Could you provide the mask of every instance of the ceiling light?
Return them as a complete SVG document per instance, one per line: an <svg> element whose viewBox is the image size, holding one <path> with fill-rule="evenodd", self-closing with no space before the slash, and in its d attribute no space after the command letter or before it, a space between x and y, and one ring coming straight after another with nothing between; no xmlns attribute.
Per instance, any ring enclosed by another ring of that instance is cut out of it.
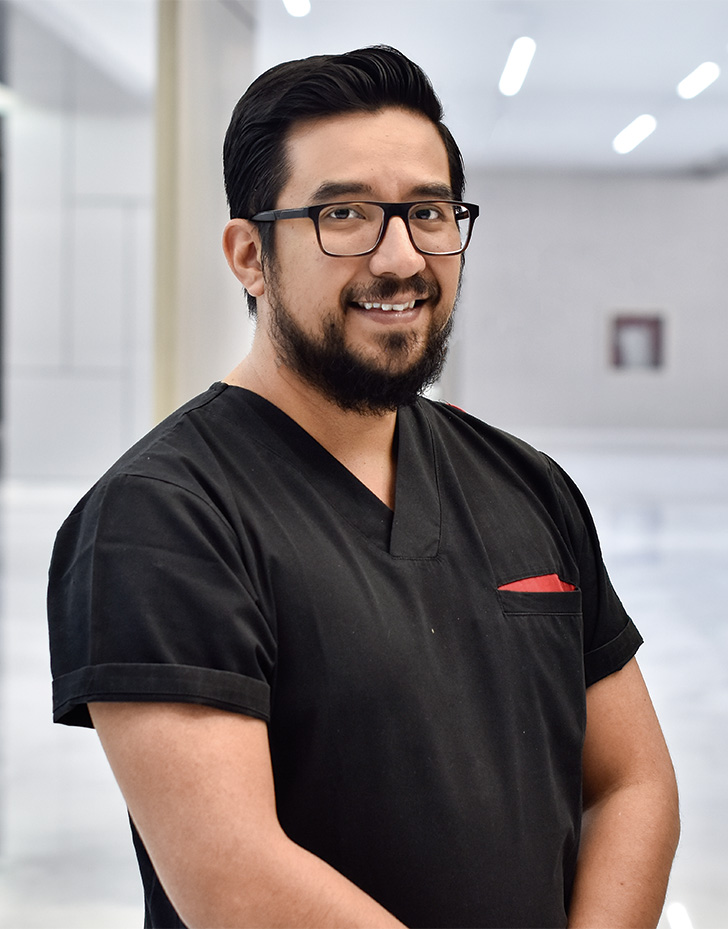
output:
<svg viewBox="0 0 728 929"><path fill-rule="evenodd" d="M643 141L655 130L657 123L654 117L648 114L643 114L637 118L632 122L615 137L612 143L613 149L620 154L627 154Z"/></svg>
<svg viewBox="0 0 728 929"><path fill-rule="evenodd" d="M684 99L691 99L699 94L717 79L720 73L720 67L715 62L704 62L677 85L677 92L680 97Z"/></svg>
<svg viewBox="0 0 728 929"><path fill-rule="evenodd" d="M282 0L287 11L291 16L298 17L306 16L310 12L311 8L310 0Z"/></svg>
<svg viewBox="0 0 728 929"><path fill-rule="evenodd" d="M498 85L501 93L507 96L512 96L518 93L522 86L530 66L536 47L535 41L531 38L525 36L519 38L514 42Z"/></svg>

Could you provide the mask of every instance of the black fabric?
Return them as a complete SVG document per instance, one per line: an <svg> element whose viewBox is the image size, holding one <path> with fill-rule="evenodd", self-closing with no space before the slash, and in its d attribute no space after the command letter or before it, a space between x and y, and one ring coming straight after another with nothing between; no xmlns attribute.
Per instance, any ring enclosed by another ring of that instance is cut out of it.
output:
<svg viewBox="0 0 728 929"><path fill-rule="evenodd" d="M159 426L123 458L78 505L59 532L51 570L49 608L56 721L90 726L89 700L163 700L199 702L268 721L279 817L289 837L335 866L411 927L564 927L579 840L586 687L625 665L642 641L609 583L588 509L570 480L547 456L451 407L424 401L398 412L396 505L393 513L310 436L274 406L248 391L218 384ZM170 909L137 836L149 926L166 927ZM513 580L555 573L577 589L556 594L498 590Z"/></svg>

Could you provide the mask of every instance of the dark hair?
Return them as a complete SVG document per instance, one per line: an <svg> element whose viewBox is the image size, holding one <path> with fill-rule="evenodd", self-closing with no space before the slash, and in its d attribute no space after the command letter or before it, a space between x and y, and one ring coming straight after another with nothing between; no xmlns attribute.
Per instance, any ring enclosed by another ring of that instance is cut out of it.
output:
<svg viewBox="0 0 728 929"><path fill-rule="evenodd" d="M225 138L223 153L225 186L231 218L249 218L259 211L274 208L278 195L288 178L285 143L288 132L298 122L352 111L375 112L387 106L401 107L421 114L433 122L446 148L454 199L463 197L464 175L462 156L451 134L442 121L442 106L429 79L421 68L396 49L386 46L375 46L337 55L317 56L283 63L268 70L254 81L236 105ZM260 227L263 258L271 253L274 224L264 223ZM250 314L255 315L255 299L248 295Z"/></svg>

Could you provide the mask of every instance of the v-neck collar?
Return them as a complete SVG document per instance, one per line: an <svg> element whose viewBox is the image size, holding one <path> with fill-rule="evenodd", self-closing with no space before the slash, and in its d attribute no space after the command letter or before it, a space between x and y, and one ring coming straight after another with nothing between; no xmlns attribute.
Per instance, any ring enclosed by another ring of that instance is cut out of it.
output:
<svg viewBox="0 0 728 929"><path fill-rule="evenodd" d="M223 385L228 396L236 402L239 397L253 410L262 428L256 431L255 438L293 464L322 497L374 544L396 558L411 559L433 558L438 554L441 522L441 510L434 439L422 402L398 410L395 439L397 446L397 470L394 512L292 418L266 399L244 388Z"/></svg>
<svg viewBox="0 0 728 929"><path fill-rule="evenodd" d="M425 413L425 401L418 401L414 406L400 408L397 419L398 437L397 471L395 501L395 517L392 527L389 550L392 556L400 558L432 558L438 555L441 529L441 505L438 481L437 457L432 429Z"/></svg>

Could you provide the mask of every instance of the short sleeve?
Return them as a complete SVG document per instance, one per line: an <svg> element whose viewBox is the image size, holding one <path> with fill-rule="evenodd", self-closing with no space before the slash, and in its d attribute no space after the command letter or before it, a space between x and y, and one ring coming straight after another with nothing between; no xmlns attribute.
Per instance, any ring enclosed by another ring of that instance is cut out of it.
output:
<svg viewBox="0 0 728 929"><path fill-rule="evenodd" d="M121 473L93 491L67 519L58 534L50 570L48 604L52 662L55 721L76 725L91 725L86 703L93 701L147 701L194 702L268 719L271 681L275 659L275 631L261 611L259 597L250 573L245 545L220 507L200 492L159 479Z"/></svg>
<svg viewBox="0 0 728 929"><path fill-rule="evenodd" d="M580 491L571 478L552 459L548 459L563 518L564 531L578 566L584 625L584 654L585 682L587 687L606 676L619 670L635 655L643 640L635 625L625 609L612 584L605 566L597 533L590 511Z"/></svg>

